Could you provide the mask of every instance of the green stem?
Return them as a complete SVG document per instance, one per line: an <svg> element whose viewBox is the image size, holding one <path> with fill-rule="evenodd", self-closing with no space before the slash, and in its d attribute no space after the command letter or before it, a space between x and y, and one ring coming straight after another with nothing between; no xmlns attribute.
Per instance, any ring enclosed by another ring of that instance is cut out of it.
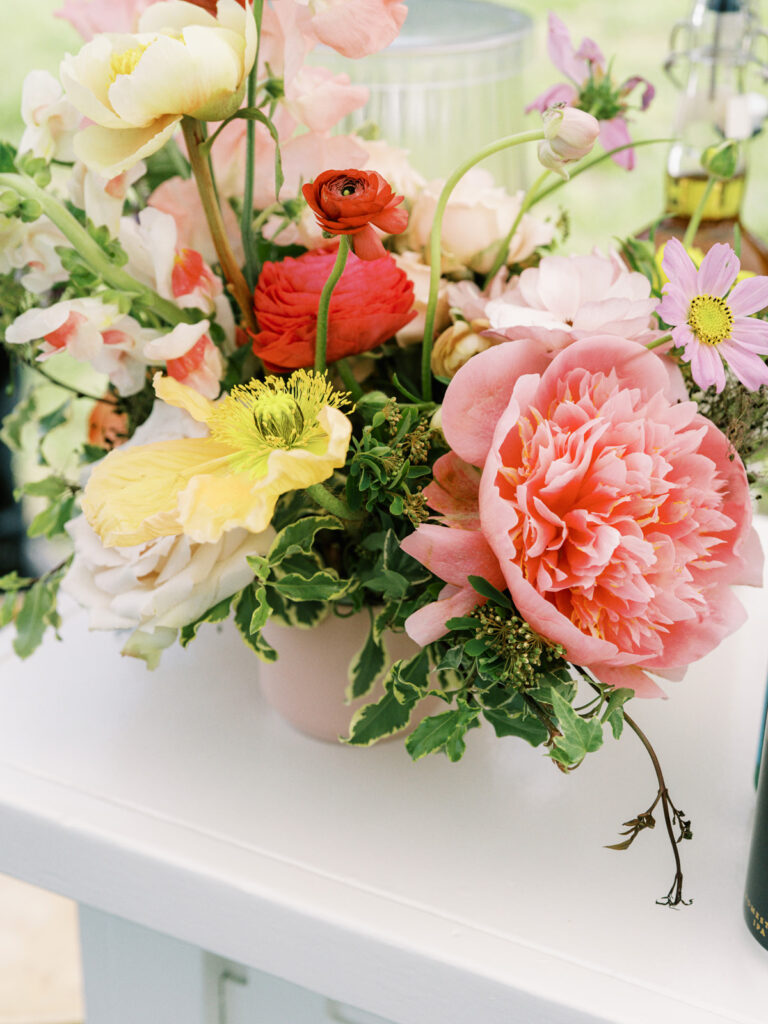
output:
<svg viewBox="0 0 768 1024"><path fill-rule="evenodd" d="M255 152L255 121L248 119L246 130L246 159L244 189L241 225L241 233L245 257L245 277L249 290L253 292L257 275L257 264L254 240L253 207ZM254 5L254 15L257 31L257 48L253 66L248 78L247 89L247 105L250 109L255 105L256 97L259 54L261 38L261 24L263 9L263 0L258 0Z"/></svg>
<svg viewBox="0 0 768 1024"><path fill-rule="evenodd" d="M665 334L659 338L654 341L650 342L645 346L648 350L652 350L657 348L673 339L671 334Z"/></svg>
<svg viewBox="0 0 768 1024"><path fill-rule="evenodd" d="M37 186L32 180L23 175L14 173L0 173L0 188L8 188L27 198L37 201L48 218L64 235L79 255L104 282L116 290L134 296L136 302L156 313L171 325L194 321L194 316L158 294L112 263L106 254L74 216L50 194Z"/></svg>
<svg viewBox="0 0 768 1024"><path fill-rule="evenodd" d="M225 229L220 208L217 200L212 176L206 153L201 147L204 140L199 121L185 115L182 121L182 127L195 180L221 268L230 290L240 309L244 324L249 330L256 331L256 323L252 305L252 294L232 251Z"/></svg>
<svg viewBox="0 0 768 1024"><path fill-rule="evenodd" d="M458 166L446 181L437 203L429 243L430 280L429 297L425 317L425 327L422 351L422 393L425 401L431 400L432 390L431 357L436 309L441 271L441 237L442 221L449 198L461 178L473 167L488 157L507 148L532 141L538 141L544 138L543 128L509 136L488 145Z"/></svg>
<svg viewBox="0 0 768 1024"><path fill-rule="evenodd" d="M717 179L711 176L708 180L700 200L689 222L682 240L683 246L687 249L692 247L697 232L707 203L717 180Z"/></svg>
<svg viewBox="0 0 768 1024"><path fill-rule="evenodd" d="M569 179L572 180L597 165L608 160L615 154L623 150L661 143L671 143L677 140L665 138L635 141L612 149L587 162L580 164L573 169L569 168ZM534 197L529 205L529 209L567 184L566 180L560 179Z"/></svg>
<svg viewBox="0 0 768 1024"><path fill-rule="evenodd" d="M283 209L283 204L279 201L268 206L263 210L259 214L253 221L252 227L254 233L258 232L261 228L269 219L271 217L279 212Z"/></svg>
<svg viewBox="0 0 768 1024"><path fill-rule="evenodd" d="M343 273L350 247L350 239L348 235L341 235L337 254L333 269L322 290L319 303L317 318L315 353L315 362L314 367L317 372L324 372L326 368L328 321L329 308L333 289Z"/></svg>
<svg viewBox="0 0 768 1024"><path fill-rule="evenodd" d="M334 365L346 388L352 395L356 401L363 397L364 392L357 380L355 378L347 360L343 358L336 361Z"/></svg>
<svg viewBox="0 0 768 1024"><path fill-rule="evenodd" d="M321 483L316 483L305 488L307 494L320 506L341 519L348 521L356 521L365 517L363 512L353 512L345 502L337 497Z"/></svg>
<svg viewBox="0 0 768 1024"><path fill-rule="evenodd" d="M483 290L487 289L502 266L506 264L511 243L524 215L530 207L535 196L543 182L549 174L549 170L545 170L536 180L525 193L519 209L511 228L499 246L497 253L491 268L486 276L483 286Z"/></svg>

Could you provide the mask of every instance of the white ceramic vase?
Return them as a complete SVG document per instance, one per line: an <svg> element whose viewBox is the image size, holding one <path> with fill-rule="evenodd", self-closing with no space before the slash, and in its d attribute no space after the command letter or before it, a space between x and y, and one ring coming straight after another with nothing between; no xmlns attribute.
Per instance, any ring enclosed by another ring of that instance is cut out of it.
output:
<svg viewBox="0 0 768 1024"><path fill-rule="evenodd" d="M345 704L345 691L348 685L348 667L364 644L370 621L367 612L361 612L344 619L330 614L318 625L310 629L288 627L269 621L262 631L263 636L279 653L275 663L260 663L259 674L261 689L268 702L296 729L307 735L330 742L337 742L348 735L351 718L359 708L380 698L384 692L380 682L367 696ZM384 640L391 664L399 659L413 657L420 648L403 633L386 633ZM437 698L429 698L417 706L409 728L428 715L445 709L446 705Z"/></svg>

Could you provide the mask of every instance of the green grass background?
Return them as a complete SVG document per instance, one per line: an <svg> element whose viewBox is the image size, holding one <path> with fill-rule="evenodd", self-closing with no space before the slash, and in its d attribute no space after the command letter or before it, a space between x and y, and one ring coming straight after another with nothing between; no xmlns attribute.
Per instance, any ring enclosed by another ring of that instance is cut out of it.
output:
<svg viewBox="0 0 768 1024"><path fill-rule="evenodd" d="M560 77L548 60L545 46L546 14L551 8L566 21L577 44L584 34L594 37L608 57L615 55L615 74L621 80L635 73L649 77L657 87L657 96L648 113L638 116L632 130L636 138L667 137L670 131L677 93L661 70L672 22L688 15L691 0L625 0L621 3L610 3L606 0L551 0L550 4L526 0L506 1L531 15L535 25L528 66L524 70L526 93L531 98ZM573 232L568 248L582 248L598 242L604 246L612 236L622 236L636 231L661 211L665 147L661 145L638 151L638 167L630 175L609 164L584 176L560 193L572 216ZM4 43L3 87L0 91L0 135L17 140L21 132L19 106L23 77L28 70L37 66L55 72L63 52L79 48L80 38L68 23L52 16L63 0L0 0L0 29ZM768 235L768 205L765 201L765 177L763 169L768 162L768 139L761 137L752 144L750 184L745 207L745 222L760 235ZM763 88L754 77L753 88Z"/></svg>

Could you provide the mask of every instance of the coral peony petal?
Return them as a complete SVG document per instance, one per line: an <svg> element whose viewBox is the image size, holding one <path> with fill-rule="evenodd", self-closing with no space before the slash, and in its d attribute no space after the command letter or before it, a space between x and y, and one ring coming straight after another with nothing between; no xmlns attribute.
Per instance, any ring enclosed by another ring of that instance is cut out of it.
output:
<svg viewBox="0 0 768 1024"><path fill-rule="evenodd" d="M405 622L405 630L412 640L422 646L441 638L448 632L446 622L452 618L467 615L485 600L470 586L457 588L449 584L441 592L439 599L414 612Z"/></svg>

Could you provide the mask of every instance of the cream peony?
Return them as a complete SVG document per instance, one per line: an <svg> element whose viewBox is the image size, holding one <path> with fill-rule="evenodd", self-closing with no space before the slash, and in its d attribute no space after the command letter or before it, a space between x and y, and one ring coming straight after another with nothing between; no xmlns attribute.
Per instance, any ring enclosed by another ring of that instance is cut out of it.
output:
<svg viewBox="0 0 768 1024"><path fill-rule="evenodd" d="M168 0L151 5L140 18L138 34L101 34L85 45L76 56L68 55L61 64L61 79L70 102L94 124L79 132L74 141L75 153L86 165L111 179L158 150L170 139L184 114L203 120L220 120L232 114L240 105L256 51L256 27L250 3L245 9L235 0L219 0L216 17L187 0Z"/></svg>
<svg viewBox="0 0 768 1024"><path fill-rule="evenodd" d="M491 270L498 245L510 230L518 213L523 193L513 195L494 185L492 176L482 169L473 168L460 181L449 199L442 224L443 272L448 273L467 268L482 274ZM444 183L438 180L429 183L415 200L411 212L406 239L409 249L422 250L427 248L439 196ZM522 218L509 247L508 263L522 262L539 246L548 244L554 236L554 226L526 213Z"/></svg>

